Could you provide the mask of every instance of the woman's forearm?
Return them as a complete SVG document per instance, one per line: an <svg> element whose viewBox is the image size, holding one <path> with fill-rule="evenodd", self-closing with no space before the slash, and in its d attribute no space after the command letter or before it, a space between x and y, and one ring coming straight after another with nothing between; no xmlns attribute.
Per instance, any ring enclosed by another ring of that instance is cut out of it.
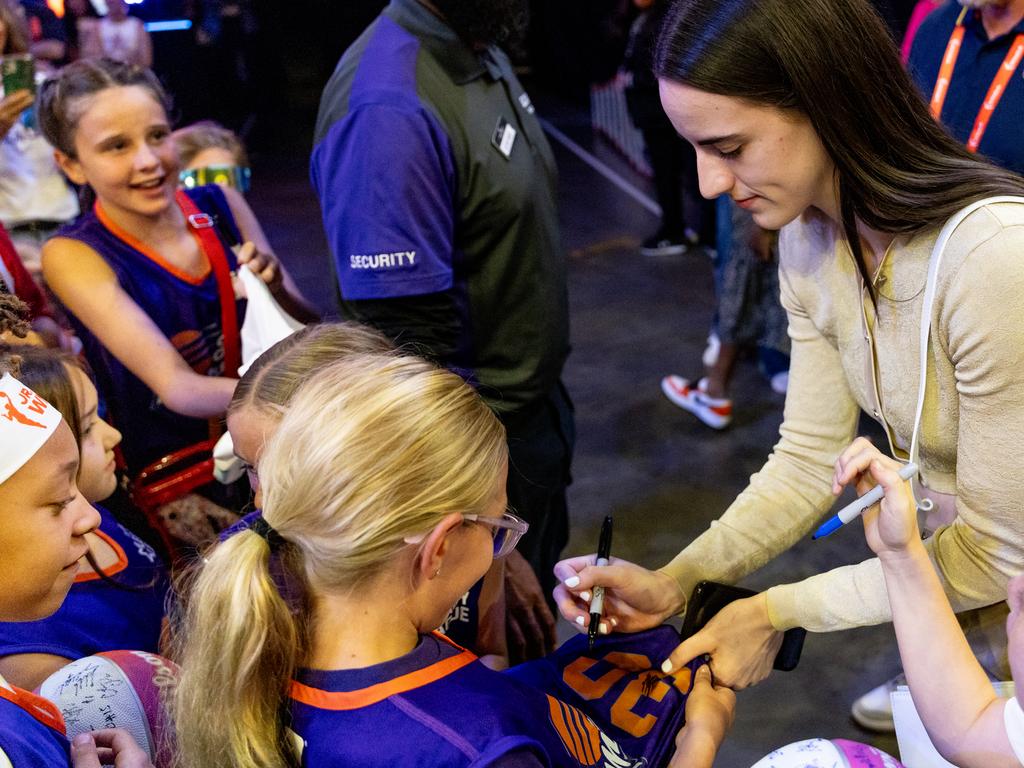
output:
<svg viewBox="0 0 1024 768"><path fill-rule="evenodd" d="M1008 741L1002 721L1002 704L973 654L949 604L933 565L922 543L914 542L906 551L880 557L893 615L893 621L904 669L915 705L936 748L947 758L966 768L994 768L1001 765L1018 766Z"/></svg>

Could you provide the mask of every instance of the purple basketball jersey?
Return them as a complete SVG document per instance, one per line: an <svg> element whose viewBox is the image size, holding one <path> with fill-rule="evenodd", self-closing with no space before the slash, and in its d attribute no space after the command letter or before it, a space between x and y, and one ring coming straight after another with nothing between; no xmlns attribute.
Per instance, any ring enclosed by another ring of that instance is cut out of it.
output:
<svg viewBox="0 0 1024 768"><path fill-rule="evenodd" d="M416 649L403 657L364 669L331 671L302 670L292 688L292 728L304 743L303 764L323 768L390 766L444 768L521 764L557 768L641 768L668 760L691 677L689 667L676 679L651 670L652 654L671 642L667 633L646 633L604 641L592 658L565 647L546 661L505 674L488 669L473 655L438 634L423 636ZM666 741L669 747L648 748L655 741ZM571 683L566 689L561 681L567 673ZM552 694L553 690L567 693L566 699ZM611 734L613 730L626 737L621 741Z"/></svg>
<svg viewBox="0 0 1024 768"><path fill-rule="evenodd" d="M152 320L196 373L212 376L223 375L224 351L220 303L216 279L212 272L201 278L181 274L138 241L130 242L110 229L100 209L93 209L61 229L56 236L80 241L101 256L117 277L119 285ZM121 448L132 475L163 456L209 438L209 420L182 416L167 409L153 391L129 370L70 312L68 316L83 344L83 351L96 376L100 397L106 402L112 422L124 433ZM223 192L214 184L186 192L200 210L213 216L232 271L238 268L231 247L240 237ZM245 301L237 302L239 327L244 319Z"/></svg>
<svg viewBox="0 0 1024 768"><path fill-rule="evenodd" d="M693 683L693 675L704 659L696 659L670 675L660 672L660 665L681 641L677 631L667 625L640 633L599 636L592 651L587 651L587 637L579 634L567 641L554 654L510 668L504 674L532 686L585 713L628 754L646 761L644 765L655 767L667 764L675 750L674 738L684 724L685 704Z"/></svg>
<svg viewBox="0 0 1024 768"><path fill-rule="evenodd" d="M59 712L53 704L26 691L17 688L9 689L0 684L0 748L14 768L63 768L70 765L70 746L64 732L64 724Z"/></svg>

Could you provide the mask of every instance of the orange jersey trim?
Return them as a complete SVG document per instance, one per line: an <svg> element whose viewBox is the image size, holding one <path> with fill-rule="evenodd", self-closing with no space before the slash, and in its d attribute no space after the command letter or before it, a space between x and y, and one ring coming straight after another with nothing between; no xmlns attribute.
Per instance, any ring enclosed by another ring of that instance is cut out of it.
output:
<svg viewBox="0 0 1024 768"><path fill-rule="evenodd" d="M419 688L434 682L476 661L476 655L469 651L464 650L459 654L426 667L388 681L354 691L337 692L327 691L311 687L295 681L291 683L290 696L295 701L324 710L339 711L352 710L370 706L393 696Z"/></svg>
<svg viewBox="0 0 1024 768"><path fill-rule="evenodd" d="M123 548L107 534L97 528L92 532L100 538L112 548L118 558L116 562L103 570L103 575L109 577L121 572L128 566L128 558ZM75 583L81 583L101 579L100 575L91 569L87 572L79 573L74 580Z"/></svg>
<svg viewBox="0 0 1024 768"><path fill-rule="evenodd" d="M7 700L24 711L42 724L56 731L62 735L66 736L66 729L63 717L59 709L50 701L28 691L12 686L12 690L0 684L0 698Z"/></svg>
<svg viewBox="0 0 1024 768"><path fill-rule="evenodd" d="M206 261L205 267L201 273L194 275L180 269L164 259L159 253L121 228L112 221L98 200L94 205L94 210L99 220L112 234L174 276L182 281L195 286L201 285L211 273L211 266L207 254L201 246L200 251ZM195 234L190 230L190 234Z"/></svg>

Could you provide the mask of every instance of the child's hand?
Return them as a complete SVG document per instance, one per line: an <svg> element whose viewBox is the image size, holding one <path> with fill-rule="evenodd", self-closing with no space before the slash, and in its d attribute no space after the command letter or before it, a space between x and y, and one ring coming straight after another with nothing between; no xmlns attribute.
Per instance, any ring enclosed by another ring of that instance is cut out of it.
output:
<svg viewBox="0 0 1024 768"><path fill-rule="evenodd" d="M128 732L122 729L106 729L77 735L73 741L71 747L72 765L76 768L98 768L112 764L116 768L153 768L152 764L145 753Z"/></svg>
<svg viewBox="0 0 1024 768"><path fill-rule="evenodd" d="M9 94L0 100L0 140L6 135L18 120L22 112L27 109L33 104L35 97L30 90L24 89Z"/></svg>
<svg viewBox="0 0 1024 768"><path fill-rule="evenodd" d="M284 290L283 275L278 262L275 257L271 254L258 251L254 243L246 242L237 250L236 255L237 260L240 265L245 265L265 283L271 292L276 296Z"/></svg>
<svg viewBox="0 0 1024 768"><path fill-rule="evenodd" d="M711 766L715 756L733 722L735 706L735 693L727 687L715 686L709 666L705 664L697 669L693 686L686 703L685 712L685 725L676 736L676 751L669 768L693 768L697 766Z"/></svg>
<svg viewBox="0 0 1024 768"><path fill-rule="evenodd" d="M898 472L902 465L893 459L884 455L865 438L859 437L836 459L832 493L838 494L848 483L855 482L858 494L863 495L877 484L881 485L885 493L882 501L864 512L863 521L868 545L878 556L901 553L921 541L917 519L916 506L909 482L899 477Z"/></svg>

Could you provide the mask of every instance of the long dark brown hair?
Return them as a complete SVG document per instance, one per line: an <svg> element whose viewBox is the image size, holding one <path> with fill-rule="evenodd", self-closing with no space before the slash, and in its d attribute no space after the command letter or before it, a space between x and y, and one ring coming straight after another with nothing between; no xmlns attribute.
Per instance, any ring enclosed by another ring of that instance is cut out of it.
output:
<svg viewBox="0 0 1024 768"><path fill-rule="evenodd" d="M656 75L706 92L740 98L751 103L802 112L810 121L835 165L841 224L856 262L870 287L856 226L858 220L874 230L895 234L938 227L968 203L995 195L1024 195L1024 180L969 153L933 119L926 104L900 62L898 51L882 20L866 0L676 0L667 17L656 49Z"/></svg>

